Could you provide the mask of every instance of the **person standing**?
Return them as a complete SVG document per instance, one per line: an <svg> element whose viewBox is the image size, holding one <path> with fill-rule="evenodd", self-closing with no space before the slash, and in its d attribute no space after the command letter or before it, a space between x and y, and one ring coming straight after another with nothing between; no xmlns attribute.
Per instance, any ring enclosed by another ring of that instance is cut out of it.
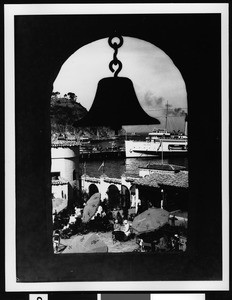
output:
<svg viewBox="0 0 232 300"><path fill-rule="evenodd" d="M116 242L117 239L116 236L119 231L121 231L121 226L118 221L117 218L114 223L114 228L112 229L114 229L112 233L113 244L115 242Z"/></svg>
<svg viewBox="0 0 232 300"><path fill-rule="evenodd" d="M177 235L176 233L174 236L174 241L173 242L174 246L174 250L179 251L180 242L179 237L178 233Z"/></svg>
<svg viewBox="0 0 232 300"><path fill-rule="evenodd" d="M119 211L118 210L116 218L119 224L122 225L123 223L123 219Z"/></svg>
<svg viewBox="0 0 232 300"><path fill-rule="evenodd" d="M130 229L130 225L128 221L126 220L124 220L123 224L124 226L123 231L125 235L124 239L126 242L129 238L131 233Z"/></svg>

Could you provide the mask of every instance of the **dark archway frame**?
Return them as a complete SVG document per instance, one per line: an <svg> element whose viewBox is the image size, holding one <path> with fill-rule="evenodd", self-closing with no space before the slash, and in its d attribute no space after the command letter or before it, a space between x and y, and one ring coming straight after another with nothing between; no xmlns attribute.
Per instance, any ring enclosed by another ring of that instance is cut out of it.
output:
<svg viewBox="0 0 232 300"><path fill-rule="evenodd" d="M16 117L16 250L17 277L20 282L78 281L144 281L167 280L222 280L222 248L221 169L221 79L220 14L184 14L148 15L88 15L66 16L15 16L15 61L16 97L15 101ZM159 255L150 255L134 253L128 254L104 254L59 256L53 254L51 236L50 165L50 120L49 116L50 98L54 81L64 61L79 48L88 43L111 35L116 30L123 35L139 38L150 42L164 50L181 72L186 84L188 95L189 127L189 216L190 214L188 252L182 255L171 254Z"/></svg>

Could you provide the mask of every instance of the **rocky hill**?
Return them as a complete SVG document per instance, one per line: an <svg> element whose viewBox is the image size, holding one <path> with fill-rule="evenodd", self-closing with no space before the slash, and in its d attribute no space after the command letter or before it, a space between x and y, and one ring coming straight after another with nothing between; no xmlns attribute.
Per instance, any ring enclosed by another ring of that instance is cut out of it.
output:
<svg viewBox="0 0 232 300"><path fill-rule="evenodd" d="M72 99L68 98L64 98L52 97L51 100L50 110L50 114L52 129L54 126L54 128L58 126L70 126L74 123L73 122L82 118L87 114L87 110L79 103Z"/></svg>
<svg viewBox="0 0 232 300"><path fill-rule="evenodd" d="M72 134L70 135L91 137L95 138L96 137L110 137L114 136L115 132L107 127L90 127L76 128L72 125L75 121L79 120L85 116L88 112L86 108L76 101L76 98L64 97L57 97L57 95L53 95L51 98L50 108L51 130L52 135L57 134L63 133L67 135ZM119 134L123 134L123 129Z"/></svg>

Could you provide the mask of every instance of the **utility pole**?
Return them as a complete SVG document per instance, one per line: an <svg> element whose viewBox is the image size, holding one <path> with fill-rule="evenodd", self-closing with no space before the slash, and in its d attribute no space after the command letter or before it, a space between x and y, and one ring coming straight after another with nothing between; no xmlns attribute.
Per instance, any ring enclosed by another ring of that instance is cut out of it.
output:
<svg viewBox="0 0 232 300"><path fill-rule="evenodd" d="M162 166L163 164L163 140L161 140L162 147L161 150L162 148L161 152L162 150L161 155Z"/></svg>

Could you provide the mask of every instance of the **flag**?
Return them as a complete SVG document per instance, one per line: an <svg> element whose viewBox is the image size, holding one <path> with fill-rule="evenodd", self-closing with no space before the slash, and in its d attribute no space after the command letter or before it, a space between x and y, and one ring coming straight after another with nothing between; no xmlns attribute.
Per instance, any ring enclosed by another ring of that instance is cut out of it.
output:
<svg viewBox="0 0 232 300"><path fill-rule="evenodd" d="M98 169L98 171L103 167L104 167L104 160Z"/></svg>

